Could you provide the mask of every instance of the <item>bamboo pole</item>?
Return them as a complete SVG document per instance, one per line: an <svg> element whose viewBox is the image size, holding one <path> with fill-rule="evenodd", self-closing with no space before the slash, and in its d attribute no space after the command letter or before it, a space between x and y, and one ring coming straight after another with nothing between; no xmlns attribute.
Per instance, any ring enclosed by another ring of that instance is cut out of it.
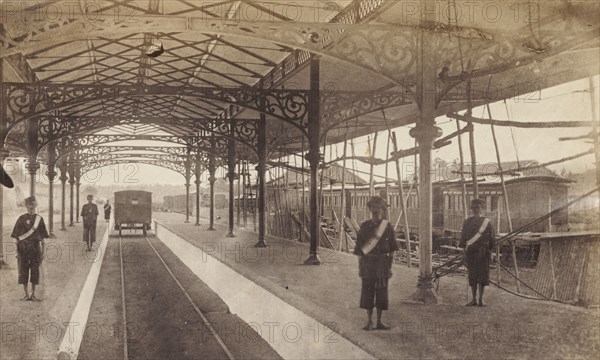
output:
<svg viewBox="0 0 600 360"><path fill-rule="evenodd" d="M509 232L513 232L512 220L510 214L510 210L508 196L504 179L504 176L502 172L501 158L500 157L499 149L495 132L493 125L490 125L495 149L498 166L498 171L499 169L504 202L505 206ZM516 248L514 240L511 243L511 249L513 261L513 266L515 270L515 274L518 280L519 276L519 272L517 264L516 255ZM517 280L517 292L520 293L521 291L520 282ZM491 119L491 110L488 103L487 106L488 115Z"/></svg>
<svg viewBox="0 0 600 360"><path fill-rule="evenodd" d="M468 219L468 209L466 191L466 184L464 174L464 158L462 142L462 138L460 134L458 136L459 154L459 158L460 162L459 167L461 180L462 200L461 198L464 219ZM457 129L460 130L460 125L458 120L456 120Z"/></svg>
<svg viewBox="0 0 600 360"><path fill-rule="evenodd" d="M497 264L496 268L497 282L500 286L501 282L501 276L500 255L500 244L496 242L496 248ZM497 214L497 229L500 229L501 216L500 211L500 207L498 203Z"/></svg>
<svg viewBox="0 0 600 360"><path fill-rule="evenodd" d="M260 176L257 176L256 182L256 186L257 192L255 198L255 203L253 209L252 208L253 222L254 232L258 231L257 230L256 214L256 210L258 207L258 194L259 182Z"/></svg>
<svg viewBox="0 0 600 360"><path fill-rule="evenodd" d="M248 192L247 186L248 182L247 177L249 175L245 174L250 171L249 170L248 161L245 161L244 164L243 177L242 182L243 180L243 190L242 188L243 194L243 220L244 228L247 228L247 190Z"/></svg>
<svg viewBox="0 0 600 360"><path fill-rule="evenodd" d="M597 187L600 187L600 145L599 141L600 131L600 123L598 107L598 103L599 99L595 85L592 77L589 77L589 85L591 101L592 110L592 134L595 154L596 168L596 175ZM598 195L598 203L599 209L598 214L599 218L598 219L600 223L600 191Z"/></svg>
<svg viewBox="0 0 600 360"><path fill-rule="evenodd" d="M511 127L522 128L556 128L558 127L565 128L588 127L593 126L593 121L557 121L535 122L527 122L504 120L485 119L473 117L469 115L462 115L450 113L445 116L451 118L472 123L487 125L491 125Z"/></svg>
<svg viewBox="0 0 600 360"><path fill-rule="evenodd" d="M414 177L414 182L417 183L416 190L416 201L415 199L416 203L420 197L420 186L418 185L421 180L418 175L419 173L418 152L414 154L414 163L415 169L414 167L415 172ZM417 141L415 138L414 145L415 143L415 148L417 148ZM409 194L409 198L411 196L410 192ZM420 206L414 206L417 208ZM409 201L408 198L407 201Z"/></svg>
<svg viewBox="0 0 600 360"><path fill-rule="evenodd" d="M354 192L353 193L352 200L357 206L357 186L356 182L354 182L353 187ZM353 157L355 154L355 150L353 140L351 138L350 142L352 155ZM352 164L353 172L356 173L356 169L355 162L353 159ZM352 207L350 208L354 208L356 207ZM352 214L350 214L351 216L352 218ZM357 213L356 213L357 215L359 214Z"/></svg>
<svg viewBox="0 0 600 360"><path fill-rule="evenodd" d="M304 228L306 224L305 218L306 197L305 199L306 194L305 193L306 189L305 178L305 172L303 171L301 175L302 175L301 179L302 183L302 215L298 217L301 219L301 240L304 235ZM304 151L305 145L305 139L303 136L302 141L302 168L305 169L305 149Z"/></svg>
<svg viewBox="0 0 600 360"><path fill-rule="evenodd" d="M384 186L386 199L385 198L387 206L386 213L385 211L386 217L385 218L389 220L391 219L390 214L389 214L391 209L390 198L388 180L388 175L389 165L388 167L389 162L386 160L389 160L391 136L391 132L392 131L388 130L388 135L386 149L386 153L385 174L385 182Z"/></svg>
<svg viewBox="0 0 600 360"><path fill-rule="evenodd" d="M398 217L398 222L404 214L404 221L405 235L407 251L407 266L412 268L411 244L410 237L410 230L408 222L408 215L406 210L406 206L404 193L402 183L402 176L401 167L397 158L395 162L398 180L398 189L400 197L401 212ZM395 133L392 133L392 138L393 150L397 152L397 142Z"/></svg>
<svg viewBox="0 0 600 360"><path fill-rule="evenodd" d="M323 141L323 152L322 150L323 158L321 162L319 163L323 166L321 166L320 175L319 196L319 201L320 207L319 212L320 216L319 219L324 216L324 205L323 196L324 198L323 189L323 184L325 176L324 172L325 172L324 164L326 149L327 137L327 133L325 133ZM320 228L320 223L319 226Z"/></svg>
<svg viewBox="0 0 600 360"><path fill-rule="evenodd" d="M549 250L550 261L550 265L552 281L552 292L551 299L556 299L556 279L554 263L554 258L552 244L552 240L548 239L547 245Z"/></svg>
<svg viewBox="0 0 600 360"><path fill-rule="evenodd" d="M471 130L469 132L469 143L471 162L471 170L473 193L473 198L477 198L479 197L477 173L477 164L475 146L474 131L474 127L471 127Z"/></svg>
<svg viewBox="0 0 600 360"><path fill-rule="evenodd" d="M345 186L346 164L346 160L344 159L342 164L341 187L341 193L340 197L341 203L340 218L339 233L338 231L339 237L339 251L343 250L342 248L346 235L344 228L346 200L345 197ZM347 148L347 133L346 131L344 142L343 153L345 158ZM348 251L347 242L346 244L346 251Z"/></svg>
<svg viewBox="0 0 600 360"><path fill-rule="evenodd" d="M550 194L548 201L548 213L551 213L552 211L552 197ZM548 217L548 231L546 232L552 232L552 216Z"/></svg>
<svg viewBox="0 0 600 360"><path fill-rule="evenodd" d="M373 175L374 171L374 164L372 163L370 164L369 177L369 193L370 197L375 195L374 184L374 179ZM373 141L373 145L371 153L371 157L374 158L375 156L376 146L378 134L378 132L375 132Z"/></svg>

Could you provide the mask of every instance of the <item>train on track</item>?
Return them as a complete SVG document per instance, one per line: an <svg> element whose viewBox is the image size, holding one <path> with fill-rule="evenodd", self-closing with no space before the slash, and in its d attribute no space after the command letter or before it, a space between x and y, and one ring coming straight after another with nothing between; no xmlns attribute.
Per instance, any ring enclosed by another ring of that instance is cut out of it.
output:
<svg viewBox="0 0 600 360"><path fill-rule="evenodd" d="M122 236L122 229L141 230L145 237L151 228L152 214L152 193L147 191L135 190L128 190L126 191L119 191L114 193L114 229L119 231L119 236Z"/></svg>

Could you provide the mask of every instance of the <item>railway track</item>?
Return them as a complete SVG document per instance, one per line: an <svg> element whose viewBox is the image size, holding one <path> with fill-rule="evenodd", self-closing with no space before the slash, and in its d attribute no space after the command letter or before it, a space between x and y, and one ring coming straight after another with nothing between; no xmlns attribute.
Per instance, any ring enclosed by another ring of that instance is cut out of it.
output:
<svg viewBox="0 0 600 360"><path fill-rule="evenodd" d="M198 359L239 360L264 358L281 359L269 342L262 338L255 325L246 323L235 314L231 314L227 305L208 285L203 282L164 244L158 238L132 235L123 237L117 236L109 237L106 252L95 291L78 354L79 359Z"/></svg>
<svg viewBox="0 0 600 360"><path fill-rule="evenodd" d="M240 319L218 307L206 313L201 309L215 305L207 305L206 299L200 299L201 305L196 301L198 289L189 289L195 285L184 274L182 279L178 278L183 270L173 268L173 258L163 250L155 240L145 237L118 237L118 260L120 269L121 307L122 316L121 320L123 352L123 359L154 358L202 358L236 360L235 352L240 355L236 358L258 358L264 356L265 346L272 350L265 342L257 349L257 341L253 336L240 340L239 334L231 336L231 328L239 329ZM226 338L221 338L220 330Z"/></svg>
<svg viewBox="0 0 600 360"><path fill-rule="evenodd" d="M178 358L176 354L166 354L160 351L156 355L149 352L154 349L139 349L140 345L148 342L134 340L140 337L153 337L147 333L139 333L129 337L132 322L138 322L148 318L142 315L133 298L141 295L128 283L137 279L129 279L125 274L132 271L131 266L139 266L138 262L129 262L124 260L123 247L123 238L119 236L119 259L121 279L121 288L123 359L139 358L142 353L144 357L155 355L165 359L165 355L173 355ZM145 255L151 254L155 259L145 258L146 263L160 263L164 277L169 277L179 290L178 294L172 293L167 307L183 308L182 303L188 303L201 321L201 325L209 330L211 340L217 343L219 347L209 346L211 353L203 352L200 357L208 358L236 360L234 354L225 343L214 327L175 274L148 237L144 236L142 241L139 237L134 244L140 245L139 252ZM173 309L164 309L166 314L173 315ZM189 352L189 357L198 358L200 354L193 354ZM150 251L141 248L142 245L149 247ZM212 342L204 336L203 342ZM163 337L161 341L169 341L168 337ZM160 314L148 314L151 318ZM180 315L192 321L188 315ZM154 350L163 348L156 345ZM168 334L176 336L176 334Z"/></svg>

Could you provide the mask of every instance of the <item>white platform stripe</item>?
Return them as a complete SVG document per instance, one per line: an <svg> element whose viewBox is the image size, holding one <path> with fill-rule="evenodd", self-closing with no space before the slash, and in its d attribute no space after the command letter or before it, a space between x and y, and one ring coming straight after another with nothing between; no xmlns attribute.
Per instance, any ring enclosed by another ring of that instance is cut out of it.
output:
<svg viewBox="0 0 600 360"><path fill-rule="evenodd" d="M93 300L96 287L107 246L111 224L110 221L98 249L100 252L100 258L92 264L87 276L76 305L71 316L68 329L65 333L61 342L57 356L58 359L77 359L83 336L87 323L91 305Z"/></svg>

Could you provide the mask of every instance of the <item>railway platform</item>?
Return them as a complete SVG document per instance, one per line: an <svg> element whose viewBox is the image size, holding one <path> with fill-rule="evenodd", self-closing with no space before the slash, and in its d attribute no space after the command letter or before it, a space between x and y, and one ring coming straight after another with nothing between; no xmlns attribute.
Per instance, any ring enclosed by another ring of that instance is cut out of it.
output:
<svg viewBox="0 0 600 360"><path fill-rule="evenodd" d="M365 311L358 308L360 284L356 257L349 254L320 249L321 266L301 265L309 253L308 244L268 237L269 247L264 249L253 248L257 238L255 233L238 229L235 238L226 238L226 226L216 224L217 231L206 231L206 223L199 226L184 223L184 215L169 213L156 213L153 218L168 230L204 253L195 261L205 263L212 258L321 324L325 324L335 332L328 335L330 340L349 341L373 357L382 359L441 358L591 358L600 350L599 311L561 304L520 298L493 287L486 289L487 307L465 307L468 291L465 276L446 277L441 280L438 290L443 302L439 305L427 306L412 303L408 300L415 290L418 269L395 265L390 283L390 310L384 313L384 322L392 327L390 331L362 331L366 316ZM276 331L287 325L278 321L283 318L273 310L269 312L270 303L257 303L252 289L240 288L223 297L226 303L242 302L266 316L261 323L277 323ZM328 346L323 339L316 339L314 346ZM281 336L276 341L290 341ZM164 238L159 227L158 238Z"/></svg>
<svg viewBox="0 0 600 360"><path fill-rule="evenodd" d="M36 295L42 302L20 301L23 294L22 286L17 284L17 266L16 255L12 239L4 243L4 253L7 266L0 268L0 281L1 359L55 359L65 333L79 329L86 324L69 324L72 315L93 264L98 261L98 246L107 228L107 223L98 220L97 231L97 240L91 252L86 252L85 245L82 240L82 223L77 223L73 226L67 226L67 231L60 231L60 222L54 222L55 238L47 239L46 254L40 272L40 284L36 290ZM8 239L13 227L8 225L3 228L4 239Z"/></svg>
<svg viewBox="0 0 600 360"><path fill-rule="evenodd" d="M389 331L364 331L365 311L358 308L360 285L356 259L353 255L320 249L321 266L306 266L301 264L308 255L308 244L267 236L269 248L255 249L256 233L236 228L236 238L226 238L226 225L216 224L216 231L207 231L208 224L184 223L184 215L169 213L154 213L153 233L147 236L126 233L120 239L114 231L108 236L105 223L99 222L97 242L92 253L86 254L81 239L81 225L77 224L50 241L40 295L42 302L20 302L21 288L16 285L16 262L9 249L5 250L8 265L0 271L0 314L2 318L2 359L55 359L70 334L81 337L76 356L81 359L197 358L210 354L211 358L236 359L281 358L384 359L431 358L592 358L600 350L599 311L561 304L522 299L494 288L486 289L488 307L466 308L467 290L464 276L442 278L439 289L443 302L432 307L407 302L414 291L418 269L395 265L390 285L390 310L384 313L384 322L392 327ZM83 321L76 321L79 304L88 296L88 312ZM93 255L102 243L104 256ZM90 275L96 271L98 281L90 281Z"/></svg>

